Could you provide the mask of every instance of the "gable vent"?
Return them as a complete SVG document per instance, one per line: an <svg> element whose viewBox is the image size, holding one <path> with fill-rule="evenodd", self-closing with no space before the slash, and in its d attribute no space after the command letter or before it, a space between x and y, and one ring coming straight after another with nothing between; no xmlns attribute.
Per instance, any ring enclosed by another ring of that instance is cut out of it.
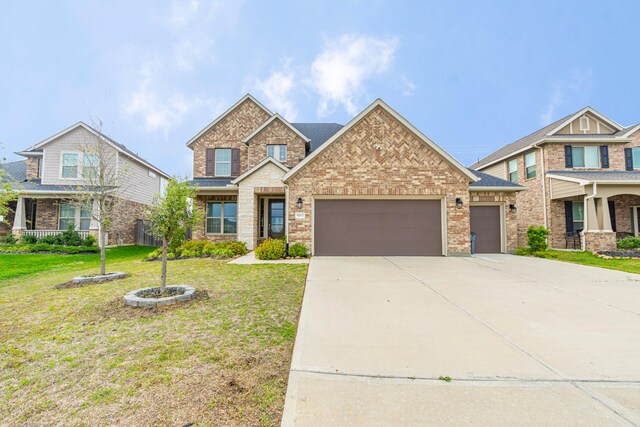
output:
<svg viewBox="0 0 640 427"><path fill-rule="evenodd" d="M589 129L589 118L586 116L582 116L580 119L580 130L583 131L588 131Z"/></svg>

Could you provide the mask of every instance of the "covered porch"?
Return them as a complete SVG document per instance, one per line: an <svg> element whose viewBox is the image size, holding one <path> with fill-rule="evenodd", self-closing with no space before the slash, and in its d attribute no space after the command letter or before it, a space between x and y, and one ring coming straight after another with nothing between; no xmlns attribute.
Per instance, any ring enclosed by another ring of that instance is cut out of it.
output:
<svg viewBox="0 0 640 427"><path fill-rule="evenodd" d="M572 174L566 172L562 175L551 176L551 217L552 221L550 233L551 246L556 248L579 249L593 252L605 250L616 250L616 240L626 237L639 235L640 175L636 172L611 172L595 171Z"/></svg>

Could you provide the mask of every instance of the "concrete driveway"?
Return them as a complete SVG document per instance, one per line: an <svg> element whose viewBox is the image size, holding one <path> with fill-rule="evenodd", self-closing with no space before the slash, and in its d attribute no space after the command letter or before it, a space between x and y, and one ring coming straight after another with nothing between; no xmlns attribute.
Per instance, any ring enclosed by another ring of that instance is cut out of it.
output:
<svg viewBox="0 0 640 427"><path fill-rule="evenodd" d="M631 274L552 261L504 255L495 255L472 258L416 258L410 257L312 258L292 362L283 421L284 426L335 425L363 426L426 425L640 425L640 275ZM449 383L439 377L452 377Z"/></svg>

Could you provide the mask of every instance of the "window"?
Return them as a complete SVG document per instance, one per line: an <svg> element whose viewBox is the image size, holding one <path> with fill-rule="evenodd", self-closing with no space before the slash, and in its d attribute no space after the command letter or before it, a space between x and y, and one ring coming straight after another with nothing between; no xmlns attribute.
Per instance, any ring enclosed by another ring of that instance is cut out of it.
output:
<svg viewBox="0 0 640 427"><path fill-rule="evenodd" d="M206 212L206 233L211 234L237 234L237 202L208 202Z"/></svg>
<svg viewBox="0 0 640 427"><path fill-rule="evenodd" d="M267 156L271 157L281 162L285 162L287 159L287 145L267 145Z"/></svg>
<svg viewBox="0 0 640 427"><path fill-rule="evenodd" d="M91 208L90 206L86 206L80 209L80 230L89 230L91 221Z"/></svg>
<svg viewBox="0 0 640 427"><path fill-rule="evenodd" d="M580 201L573 201L572 204L573 231L579 232L584 229L584 203Z"/></svg>
<svg viewBox="0 0 640 427"><path fill-rule="evenodd" d="M88 178L95 178L98 176L99 166L99 159L97 155L83 154L83 167L82 171L83 177Z"/></svg>
<svg viewBox="0 0 640 427"><path fill-rule="evenodd" d="M79 155L74 153L62 153L62 178L78 178L78 163Z"/></svg>
<svg viewBox="0 0 640 427"><path fill-rule="evenodd" d="M640 147L635 147L637 148L632 148L632 161L633 169L640 169Z"/></svg>
<svg viewBox="0 0 640 427"><path fill-rule="evenodd" d="M215 176L231 176L231 149L215 149Z"/></svg>
<svg viewBox="0 0 640 427"><path fill-rule="evenodd" d="M589 168L600 168L599 159L599 148L596 146L589 146L581 147L571 146L572 156L572 164L574 168L582 168L580 167Z"/></svg>
<svg viewBox="0 0 640 427"><path fill-rule="evenodd" d="M43 158L41 157L39 158L38 159L38 167L37 176L38 178L42 178L42 172L43 162Z"/></svg>
<svg viewBox="0 0 640 427"><path fill-rule="evenodd" d="M510 181L516 183L518 182L517 165L517 159L513 159L508 162L508 177Z"/></svg>
<svg viewBox="0 0 640 427"><path fill-rule="evenodd" d="M526 176L527 179L534 178L536 177L536 163L535 152L527 153L524 157Z"/></svg>
<svg viewBox="0 0 640 427"><path fill-rule="evenodd" d="M75 208L72 204L66 203L61 203L59 210L59 230L65 230L71 225L75 225Z"/></svg>
<svg viewBox="0 0 640 427"><path fill-rule="evenodd" d="M582 116L580 119L580 130L583 131L587 131L590 129L589 124L589 118L585 116Z"/></svg>

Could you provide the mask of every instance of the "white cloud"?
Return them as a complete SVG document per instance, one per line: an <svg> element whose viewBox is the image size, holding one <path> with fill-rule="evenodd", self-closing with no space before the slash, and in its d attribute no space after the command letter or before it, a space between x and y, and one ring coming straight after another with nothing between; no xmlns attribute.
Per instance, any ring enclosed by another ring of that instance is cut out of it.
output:
<svg viewBox="0 0 640 427"><path fill-rule="evenodd" d="M405 76L401 76L401 84L403 88L403 95L406 96L412 96L416 88L416 84Z"/></svg>
<svg viewBox="0 0 640 427"><path fill-rule="evenodd" d="M559 81L554 84L553 90L545 108L540 117L540 121L542 125L547 125L553 121L558 119L557 115L557 111L568 101L575 105L576 98L581 99L585 98L592 85L592 73L591 69L575 71L569 79Z"/></svg>
<svg viewBox="0 0 640 427"><path fill-rule="evenodd" d="M356 114L358 109L357 101L364 93L364 81L371 76L382 74L388 70L393 60L398 45L397 38L377 38L365 36L354 36L346 35L341 37L335 43L328 43L324 50L316 57L311 66L311 84L320 96L318 108L318 115L324 116L332 112L337 105L342 105L349 114Z"/></svg>
<svg viewBox="0 0 640 427"><path fill-rule="evenodd" d="M174 0L171 4L171 12L169 16L169 21L172 26L179 28L189 25L193 19L197 16L200 3L198 0Z"/></svg>
<svg viewBox="0 0 640 427"><path fill-rule="evenodd" d="M296 85L295 78L295 73L290 69L288 60L282 71L274 71L266 78L262 80L256 80L254 84L259 93L265 97L265 102L270 108L283 115L288 121L292 122L296 120L298 111L292 98L293 94L292 92Z"/></svg>

